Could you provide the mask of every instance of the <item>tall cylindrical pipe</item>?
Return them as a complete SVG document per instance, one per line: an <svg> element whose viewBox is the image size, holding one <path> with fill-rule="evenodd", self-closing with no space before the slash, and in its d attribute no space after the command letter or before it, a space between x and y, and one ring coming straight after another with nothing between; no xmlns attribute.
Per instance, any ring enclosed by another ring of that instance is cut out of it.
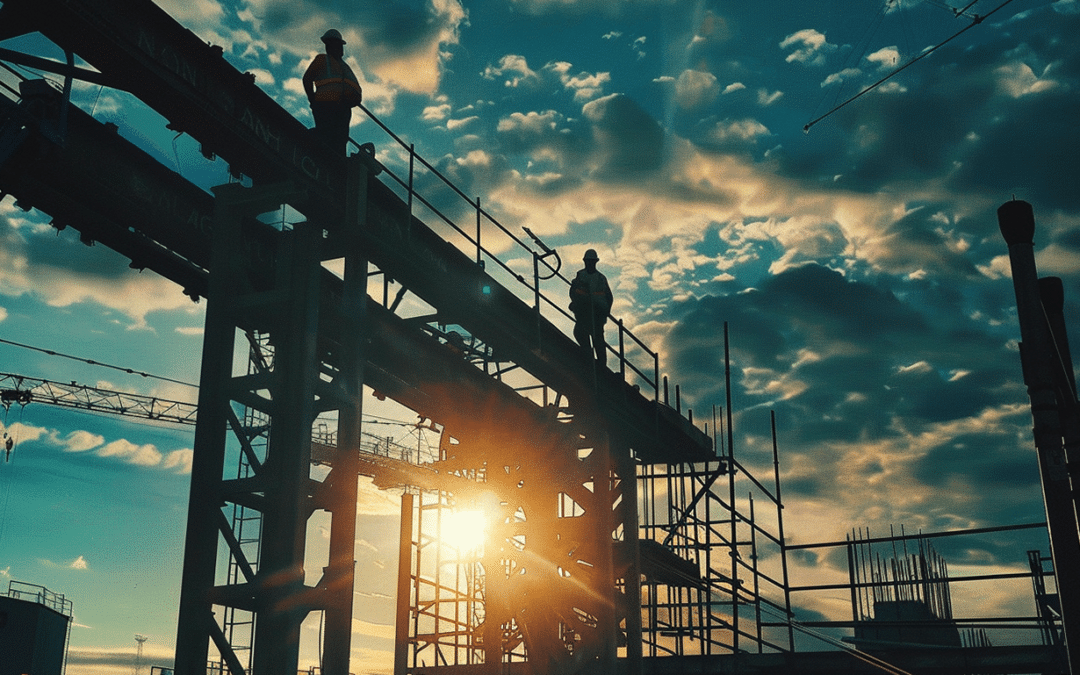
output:
<svg viewBox="0 0 1080 675"><path fill-rule="evenodd" d="M1080 568L1080 538L1067 467L1063 420L1068 398L1060 383L1066 378L1058 373L1060 368L1053 344L1053 337L1040 292L1033 245L1035 227L1033 209L1028 202L1013 200L1002 205L998 210L999 227L1008 246L1021 334L1021 362L1032 410L1034 439L1038 455L1053 558L1062 610L1062 621L1070 669L1074 673L1080 673L1080 628L1076 624L1074 615L1080 606L1080 584L1076 575Z"/></svg>

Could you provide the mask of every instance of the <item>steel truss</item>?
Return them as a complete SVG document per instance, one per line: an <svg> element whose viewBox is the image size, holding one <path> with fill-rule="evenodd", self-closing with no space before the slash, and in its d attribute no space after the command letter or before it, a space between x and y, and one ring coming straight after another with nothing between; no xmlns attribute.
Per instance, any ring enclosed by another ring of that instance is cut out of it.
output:
<svg viewBox="0 0 1080 675"><path fill-rule="evenodd" d="M215 188L213 267L218 271L210 281L177 644L177 672L195 672L208 662L210 642L231 673L291 674L298 660L300 625L312 611L325 612L324 667L327 672L349 673L357 479L363 368L362 353L367 262L356 254L356 245L346 245L345 280L338 307L320 303L319 283L324 259L340 257L327 251L325 239L349 243L363 219L367 170L359 158L349 163L349 184L357 199L350 200L345 223L300 223L280 233L279 257L270 271L241 256L240 221L291 202L302 207L307 197L286 184L247 189L236 184ZM305 550L306 522L317 509L331 513L330 557L318 582L308 584L304 569L313 569ZM332 455L330 472L319 482L312 473L312 426L320 412L337 411L339 451ZM273 348L273 359L253 359L255 370L235 377L232 361L238 335L251 323L269 326L266 339ZM238 454L240 471L236 477L224 478L227 455ZM219 570L218 543L228 552L226 570ZM337 328L335 337L319 331L328 317ZM242 406L249 410L242 422L235 409ZM335 366L328 365L325 354L333 350ZM232 523L222 510L222 501L232 513ZM249 532L257 523L258 537Z"/></svg>

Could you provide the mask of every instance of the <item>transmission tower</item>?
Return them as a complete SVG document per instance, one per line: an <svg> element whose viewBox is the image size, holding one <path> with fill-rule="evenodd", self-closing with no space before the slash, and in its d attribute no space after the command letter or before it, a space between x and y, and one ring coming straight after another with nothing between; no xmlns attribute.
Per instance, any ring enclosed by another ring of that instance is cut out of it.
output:
<svg viewBox="0 0 1080 675"><path fill-rule="evenodd" d="M141 675L143 648L144 643L148 640L147 636L137 634L133 637L137 643L137 649L134 668L134 675Z"/></svg>

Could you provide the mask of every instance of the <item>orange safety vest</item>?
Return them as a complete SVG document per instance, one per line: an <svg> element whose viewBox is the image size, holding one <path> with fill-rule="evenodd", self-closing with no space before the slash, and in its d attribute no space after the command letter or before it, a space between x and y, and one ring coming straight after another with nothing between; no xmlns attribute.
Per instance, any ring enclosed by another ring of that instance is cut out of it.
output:
<svg viewBox="0 0 1080 675"><path fill-rule="evenodd" d="M309 67L305 77L313 80L316 90L313 100L323 102L337 102L342 101L359 103L362 97L362 90L350 67L342 60L331 58L324 54L318 54ZM322 77L318 79L319 70L323 70Z"/></svg>

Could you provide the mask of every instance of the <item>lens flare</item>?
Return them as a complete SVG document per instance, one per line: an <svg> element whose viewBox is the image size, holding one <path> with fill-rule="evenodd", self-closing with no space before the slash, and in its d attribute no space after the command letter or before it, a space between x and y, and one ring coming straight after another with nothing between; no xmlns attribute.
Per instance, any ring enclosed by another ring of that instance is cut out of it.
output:
<svg viewBox="0 0 1080 675"><path fill-rule="evenodd" d="M443 519L441 526L441 538L443 543L456 549L462 553L479 551L482 547L485 539L488 521L485 512L481 510L462 510L455 512Z"/></svg>

